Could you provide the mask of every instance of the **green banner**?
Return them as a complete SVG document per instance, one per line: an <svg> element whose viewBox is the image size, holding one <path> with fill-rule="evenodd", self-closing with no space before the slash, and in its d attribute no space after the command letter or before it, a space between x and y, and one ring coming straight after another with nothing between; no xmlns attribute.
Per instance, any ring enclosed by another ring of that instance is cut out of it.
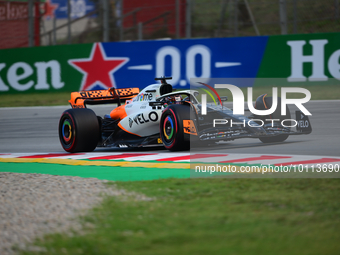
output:
<svg viewBox="0 0 340 255"><path fill-rule="evenodd" d="M9 49L0 51L0 93L7 92L28 92L51 91L78 91L83 74L67 63L70 58L81 58L89 56L83 53L91 52L92 44L83 44L79 45L68 45L41 47L25 48Z"/></svg>
<svg viewBox="0 0 340 255"><path fill-rule="evenodd" d="M281 78L282 84L274 84L277 86L305 86L327 84L331 85L335 84L340 84L340 66L339 62L340 52L340 33L329 33L325 34L310 34L275 36L270 36L266 48L257 77L258 78ZM260 79L261 83L255 85L267 85L262 82L266 79Z"/></svg>

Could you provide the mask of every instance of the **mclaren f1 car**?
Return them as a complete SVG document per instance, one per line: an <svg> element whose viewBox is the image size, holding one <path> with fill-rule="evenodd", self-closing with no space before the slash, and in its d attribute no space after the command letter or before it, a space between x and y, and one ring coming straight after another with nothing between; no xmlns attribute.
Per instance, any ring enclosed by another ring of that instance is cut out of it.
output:
<svg viewBox="0 0 340 255"><path fill-rule="evenodd" d="M141 91L137 88L111 88L107 90L101 90L72 92L69 102L72 108L63 112L59 122L59 139L64 150L68 152L87 152L92 151L97 147L118 147L125 148L130 147L163 146L172 151L189 149L191 143L215 143L221 141L229 141L242 138L259 138L263 143L282 142L292 135L308 134L312 131L309 119L299 111L296 112L296 131L292 131L288 125L283 126L280 121L274 122L269 119L291 119L288 108L285 116L281 116L281 110L279 106L270 116L256 116L252 115L247 117L233 114L232 110L220 105L208 105L206 109L207 115L202 114L202 107L197 98L199 92L195 90L174 91L172 85L167 83L168 78L155 78L162 83L149 85ZM102 104L118 104L110 113L102 117L95 114L93 110L86 108L87 105ZM265 94L256 99L255 109L263 110L271 106L273 100ZM236 125L213 125L216 119L233 120ZM253 125L242 125L242 123L254 120Z"/></svg>

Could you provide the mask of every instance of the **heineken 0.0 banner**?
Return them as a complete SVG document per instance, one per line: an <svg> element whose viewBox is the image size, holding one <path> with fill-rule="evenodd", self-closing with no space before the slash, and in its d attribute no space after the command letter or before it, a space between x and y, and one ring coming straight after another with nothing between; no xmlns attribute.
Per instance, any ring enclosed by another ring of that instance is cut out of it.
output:
<svg viewBox="0 0 340 255"><path fill-rule="evenodd" d="M142 87L155 82L154 77L167 76L173 76L171 83L177 88L189 88L191 78L283 78L281 86L298 86L312 84L325 84L340 80L340 33L331 33L327 34L317 34L226 38L170 40L102 43L24 48L0 50L0 93L24 93L42 91L70 91L133 87ZM251 86L258 86L255 79Z"/></svg>

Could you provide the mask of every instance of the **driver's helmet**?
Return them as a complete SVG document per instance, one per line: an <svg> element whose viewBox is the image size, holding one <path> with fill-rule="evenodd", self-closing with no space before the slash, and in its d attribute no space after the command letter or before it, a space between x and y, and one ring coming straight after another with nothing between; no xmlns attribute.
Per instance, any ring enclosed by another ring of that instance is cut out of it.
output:
<svg viewBox="0 0 340 255"><path fill-rule="evenodd" d="M179 95L175 95L175 101L177 102L182 101L182 97Z"/></svg>
<svg viewBox="0 0 340 255"><path fill-rule="evenodd" d="M175 96L169 96L166 98L166 102L167 101L171 103L175 102L176 100L175 101Z"/></svg>
<svg viewBox="0 0 340 255"><path fill-rule="evenodd" d="M167 96L166 100L171 103L173 103L177 102L182 101L182 97L179 95L173 95L168 97Z"/></svg>

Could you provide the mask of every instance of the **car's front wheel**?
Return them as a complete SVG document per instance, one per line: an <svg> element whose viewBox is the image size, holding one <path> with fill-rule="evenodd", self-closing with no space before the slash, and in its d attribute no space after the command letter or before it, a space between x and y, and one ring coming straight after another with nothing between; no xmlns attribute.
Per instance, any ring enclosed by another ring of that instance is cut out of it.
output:
<svg viewBox="0 0 340 255"><path fill-rule="evenodd" d="M190 148L190 138L188 134L184 134L183 125L183 120L190 120L190 107L185 105L171 105L165 109L162 114L160 122L160 134L162 141L164 145L167 149L172 151L187 150Z"/></svg>
<svg viewBox="0 0 340 255"><path fill-rule="evenodd" d="M287 119L291 119L291 115L287 105L286 108L286 115L282 115L281 112L281 99L282 98L278 97L277 107L275 111L271 114L266 116L257 117L263 119L264 123L267 124L272 122L270 121L266 121L266 119L271 120L277 120L281 121ZM257 98L255 106L256 109L261 110L266 110L271 108L273 100L272 97L268 97L264 94ZM282 142L286 140L289 136L288 134L279 134L281 135L267 137L263 137L259 138L260 141L264 143L271 143ZM284 122L289 126L292 123L289 121Z"/></svg>

